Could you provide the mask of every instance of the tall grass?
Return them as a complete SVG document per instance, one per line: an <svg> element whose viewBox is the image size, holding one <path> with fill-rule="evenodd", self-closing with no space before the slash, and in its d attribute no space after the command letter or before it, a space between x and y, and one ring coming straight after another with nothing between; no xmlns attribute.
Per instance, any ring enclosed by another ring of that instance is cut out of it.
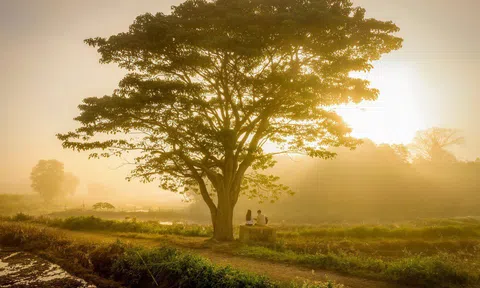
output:
<svg viewBox="0 0 480 288"><path fill-rule="evenodd" d="M425 239L448 238L456 237L463 238L476 238L480 236L480 222L476 221L474 222L454 223L448 222L427 224L414 226L412 224L399 226L395 225L364 225L346 226L306 227L291 227L279 229L279 235L286 238L299 236L310 237L343 237L364 239L371 238L420 238Z"/></svg>
<svg viewBox="0 0 480 288"><path fill-rule="evenodd" d="M165 235L167 234L200 237L207 237L212 235L213 233L211 226L175 224L173 225L163 225L155 221L139 222L135 222L112 220L107 220L92 216L82 216L78 217L69 217L64 219L56 218L52 219L44 217L38 217L33 220L34 223L44 224L48 226L71 230L88 231L128 232L143 233L147 233Z"/></svg>
<svg viewBox="0 0 480 288"><path fill-rule="evenodd" d="M131 287L255 287L263 288L286 287L270 280L266 277L243 272L232 268L228 266L224 267L213 265L210 261L199 256L183 252L174 248L165 247L153 249L149 249L124 244L118 241L110 244L78 243L67 240L56 230L23 223L0 222L0 245L14 246L38 253L50 260L60 262L59 264L68 264L67 270L73 274L94 283L99 287L118 287L122 286ZM341 287L329 282L327 283L308 283L303 286L308 288ZM93 276L85 271L92 271L103 277L111 279L116 282ZM297 283L292 283L289 287L299 287Z"/></svg>
<svg viewBox="0 0 480 288"><path fill-rule="evenodd" d="M286 238L278 237L276 243L256 243L256 245L267 247L279 251L292 251L299 254L315 254L344 253L373 255L377 258L388 259L407 256L410 254L420 254L426 256L435 255L441 253L451 253L458 254L475 255L480 253L480 239L471 238L467 239L444 238L430 239L412 238L414 239L390 238L377 238L363 239L353 238L308 237L299 236Z"/></svg>
<svg viewBox="0 0 480 288"><path fill-rule="evenodd" d="M453 255L444 253L432 256L413 255L397 259L385 260L364 255L357 255L344 253L312 254L300 254L290 251L280 252L264 247L254 247L245 245L233 252L235 255L284 263L300 265L316 269L330 269L359 276L393 281L404 284L411 285L415 287L465 287L467 284L477 288L480 284L480 270L476 269L471 269L464 263L460 263L464 260L458 258Z"/></svg>

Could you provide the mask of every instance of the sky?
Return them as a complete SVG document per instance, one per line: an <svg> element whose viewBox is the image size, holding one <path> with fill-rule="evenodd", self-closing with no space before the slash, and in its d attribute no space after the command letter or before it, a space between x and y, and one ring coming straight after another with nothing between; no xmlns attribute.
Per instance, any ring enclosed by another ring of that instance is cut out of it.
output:
<svg viewBox="0 0 480 288"><path fill-rule="evenodd" d="M65 163L65 169L77 175L84 185L91 182L99 182L116 189L130 193L148 192L158 196L159 202L180 201L178 196L162 191L154 184L127 183L124 178L128 173L128 167L120 167L121 159L87 160L87 155L62 149L60 141L56 139L55 134L70 131L78 127L72 119L79 114L77 107L85 97L109 95L125 73L114 65L99 65L97 52L83 43L84 39L97 36L106 37L126 30L137 15L147 12L169 12L172 5L180 4L181 0L93 0L75 1L53 0L0 0L0 158L0 182L26 181L33 166L41 159L57 159ZM391 20L402 29L398 35L404 38L403 48L383 57L366 77L381 92L378 101L340 107L338 111L352 127L354 136L371 138L377 143L409 143L417 130L435 126L462 129L466 144L454 150L461 160L480 158L480 85L480 18L477 14L480 7L480 0L354 0L354 4L366 8L367 16L383 20Z"/></svg>

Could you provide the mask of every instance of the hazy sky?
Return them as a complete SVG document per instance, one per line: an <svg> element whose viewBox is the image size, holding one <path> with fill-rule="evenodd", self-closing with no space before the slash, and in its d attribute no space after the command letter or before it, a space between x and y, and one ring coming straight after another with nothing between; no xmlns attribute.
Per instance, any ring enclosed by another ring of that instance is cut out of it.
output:
<svg viewBox="0 0 480 288"><path fill-rule="evenodd" d="M99 65L97 52L83 43L84 38L110 35L125 31L137 15L147 12L168 12L171 5L179 4L182 0L83 0L0 0L0 154L2 161L0 165L0 182L27 179L31 169L39 159L57 159L65 163L65 169L81 177L82 183L100 182L124 191L145 191L160 193L155 185L126 184L123 180L128 168L115 169L121 160L86 160L86 155L64 150L54 134L75 129L77 124L71 119L78 114L77 105L86 97L110 94L124 73L114 65ZM357 0L353 2L367 9L367 15L382 20L393 20L401 29L400 35L405 39L403 48L383 58L368 76L374 87L381 89L381 96L377 102L341 108L340 112L354 129L355 135L370 138L377 142L409 143L416 130L436 126L458 128L463 130L468 143L456 151L462 159L474 159L480 156L480 77L480 19L478 15L480 0ZM178 199L169 193L161 193L163 200Z"/></svg>

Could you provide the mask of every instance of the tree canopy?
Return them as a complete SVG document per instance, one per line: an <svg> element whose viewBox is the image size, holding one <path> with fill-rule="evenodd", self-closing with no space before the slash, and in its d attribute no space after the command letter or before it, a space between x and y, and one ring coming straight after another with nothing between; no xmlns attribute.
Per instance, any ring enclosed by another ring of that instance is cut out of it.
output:
<svg viewBox="0 0 480 288"><path fill-rule="evenodd" d="M57 160L51 159L53 160L40 160L32 170L30 176L31 182L31 187L43 197L45 201L49 202L56 198L61 198L65 196L74 194L79 184L79 179L71 173L68 172L64 173L64 164Z"/></svg>
<svg viewBox="0 0 480 288"><path fill-rule="evenodd" d="M32 182L31 187L43 197L46 201L50 201L57 197L62 196L63 192L62 186L64 179L64 164L56 160L40 160L31 172L30 178Z"/></svg>
<svg viewBox="0 0 480 288"><path fill-rule="evenodd" d="M330 107L341 104L376 99L379 91L370 87L368 81L350 76L352 71L369 71L372 67L372 61L380 59L381 55L401 47L402 40L394 35L399 29L394 23L365 18L365 9L353 6L350 0L218 0L214 1L188 0L173 9L169 16L162 13L140 15L126 32L104 38L87 39L86 44L96 47L101 56L100 63L115 63L129 71L112 95L86 98L79 107L81 112L76 119L82 126L72 132L57 135L65 147L80 151L98 149L103 151L92 151L91 157L125 156L130 151L135 167L130 175L148 181L159 180L164 189L183 193L186 187L198 187L198 192L210 208L216 239L232 239L231 214L240 194L275 198L279 193L292 191L287 187L277 183L277 177L262 174L261 170L275 165L274 155L284 153L301 153L326 159L336 156L328 147L354 147L360 142L349 135L351 130ZM278 150L268 151L262 149L267 142L276 144Z"/></svg>
<svg viewBox="0 0 480 288"><path fill-rule="evenodd" d="M102 209L111 210L116 208L111 204L107 202L99 202L97 203L96 203L91 207L95 210L100 210Z"/></svg>
<svg viewBox="0 0 480 288"><path fill-rule="evenodd" d="M417 132L415 137L412 142L411 146L418 158L429 161L439 163L452 162L456 161L456 157L450 152L446 150L452 146L464 143L465 139L460 134L460 130L454 129L434 127L428 129L419 131Z"/></svg>

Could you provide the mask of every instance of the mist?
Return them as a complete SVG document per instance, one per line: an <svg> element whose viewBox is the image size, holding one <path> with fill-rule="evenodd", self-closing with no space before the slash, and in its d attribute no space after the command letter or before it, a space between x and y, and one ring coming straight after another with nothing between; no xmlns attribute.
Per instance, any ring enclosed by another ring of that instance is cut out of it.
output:
<svg viewBox="0 0 480 288"><path fill-rule="evenodd" d="M480 74L479 1L415 0L131 0L76 1L54 0L0 0L0 258L0 286L25 287L261 287L277 288L480 287L480 96Z"/></svg>

